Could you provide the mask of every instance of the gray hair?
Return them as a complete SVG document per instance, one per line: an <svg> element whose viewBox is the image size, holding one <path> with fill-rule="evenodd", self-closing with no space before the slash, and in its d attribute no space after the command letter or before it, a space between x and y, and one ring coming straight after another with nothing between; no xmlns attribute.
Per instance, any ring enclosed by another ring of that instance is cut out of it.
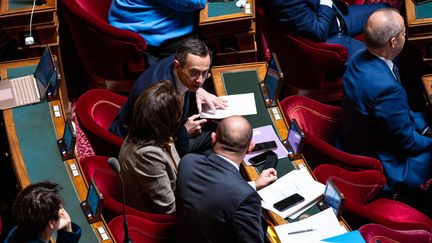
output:
<svg viewBox="0 0 432 243"><path fill-rule="evenodd" d="M396 22L396 16L399 15L399 11L393 8L384 8L376 11L371 15L365 25L364 31L365 37L365 42L368 47L375 48L380 48L384 47L389 40L394 37L399 35L400 33L404 31L404 25L401 26L397 20ZM384 17L384 21L371 21L373 15L381 11Z"/></svg>

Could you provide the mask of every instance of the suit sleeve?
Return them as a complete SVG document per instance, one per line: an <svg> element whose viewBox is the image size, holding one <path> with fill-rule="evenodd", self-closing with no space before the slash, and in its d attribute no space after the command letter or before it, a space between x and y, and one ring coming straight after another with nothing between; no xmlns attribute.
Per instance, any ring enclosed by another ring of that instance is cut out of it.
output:
<svg viewBox="0 0 432 243"><path fill-rule="evenodd" d="M63 230L59 230L57 233L57 238L56 242L59 243L78 243L81 236L81 227L76 224L72 222L72 232L65 231Z"/></svg>
<svg viewBox="0 0 432 243"><path fill-rule="evenodd" d="M147 194L152 198L153 202L159 206L162 209L160 213L171 214L175 212L175 198L173 189L171 186L171 182L167 172L166 164L164 159L166 156L162 150L146 150L139 158L140 162L135 164L135 172L138 173L138 177L140 185Z"/></svg>
<svg viewBox="0 0 432 243"><path fill-rule="evenodd" d="M379 95L375 100L375 104L373 106L375 110L375 114L380 131L388 131L386 141L390 141L394 143L389 146L396 146L396 148L407 153L420 153L432 150L432 138L426 137L421 135L416 131L415 126L410 117L410 113L411 111L406 101L405 102L406 96L402 90L402 87L394 86L390 86L382 92Z"/></svg>
<svg viewBox="0 0 432 243"><path fill-rule="evenodd" d="M158 2L172 9L173 10L180 12L192 12L201 9L205 7L207 1L205 0L158 0Z"/></svg>
<svg viewBox="0 0 432 243"><path fill-rule="evenodd" d="M325 42L327 39L330 25L336 16L335 11L331 8L325 5L319 5L319 6L316 12L310 7L306 1L301 1L295 4L284 6L280 6L276 8L283 9L279 11L279 22L287 26L292 30L306 38L310 39L314 41Z"/></svg>
<svg viewBox="0 0 432 243"><path fill-rule="evenodd" d="M243 243L260 243L264 242L264 234L263 229L261 223L261 204L259 195L253 190L238 206L233 216L233 230L236 235L236 242Z"/></svg>

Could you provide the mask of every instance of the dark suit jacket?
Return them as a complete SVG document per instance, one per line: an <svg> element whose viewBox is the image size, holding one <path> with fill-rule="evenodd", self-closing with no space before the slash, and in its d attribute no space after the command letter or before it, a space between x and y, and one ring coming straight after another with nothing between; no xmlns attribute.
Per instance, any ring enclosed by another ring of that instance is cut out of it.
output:
<svg viewBox="0 0 432 243"><path fill-rule="evenodd" d="M338 28L336 20L336 12L331 8L327 6L319 5L319 0L271 0L266 2L274 15L276 20L288 27L288 29L297 33L300 35L315 41L324 42L327 40L328 34L330 31L330 24L336 32Z"/></svg>
<svg viewBox="0 0 432 243"><path fill-rule="evenodd" d="M430 177L430 167L432 159L432 138L426 137L419 134L420 127L416 127L416 114L410 110L407 99L407 95L403 87L397 80L388 66L385 62L365 49L355 54L348 63L348 67L343 78L344 91L343 110L339 140L339 145L344 150L351 153L376 157L382 161L387 178L388 187L395 189L401 186L416 186Z"/></svg>
<svg viewBox="0 0 432 243"><path fill-rule="evenodd" d="M137 80L125 104L124 104L115 118L109 130L113 133L124 139L127 134L127 128L131 123L133 111L133 107L140 94L150 85L163 80L171 80L175 86L176 85L173 68L174 54L161 60L144 71ZM184 154L188 147L188 142L189 136L184 126L181 126L177 132L177 136L176 147L179 153L180 154ZM187 92L185 96L183 111L183 120L185 123L189 109L189 92Z"/></svg>
<svg viewBox="0 0 432 243"><path fill-rule="evenodd" d="M260 198L256 191L247 183L236 168L222 158L215 154L206 157L202 155L192 154L188 154L180 161L176 192L177 222L177 231L179 243L191 243L222 242L226 243L235 242L243 242L247 243L260 242L264 242L264 233L261 224L261 207Z"/></svg>
<svg viewBox="0 0 432 243"><path fill-rule="evenodd" d="M77 224L72 223L72 232L69 232L62 230L57 231L57 237L56 242L59 243L78 243L81 236L81 230L80 226L76 225ZM32 238L25 234L21 232L15 227L11 231L7 237L5 241L5 243L44 243L41 239L37 238Z"/></svg>
<svg viewBox="0 0 432 243"><path fill-rule="evenodd" d="M344 32L340 33L338 24L336 20L336 11L334 7L333 8L319 4L320 0L270 0L265 2L268 6L268 13L272 13L276 21L286 26L287 30L314 41L321 42L326 42L340 44L346 47L350 55L354 54L357 50L365 48L363 43L351 38L363 32L363 27L371 13L377 9L388 6L385 4L369 4L349 6L340 16L343 20L344 26Z"/></svg>

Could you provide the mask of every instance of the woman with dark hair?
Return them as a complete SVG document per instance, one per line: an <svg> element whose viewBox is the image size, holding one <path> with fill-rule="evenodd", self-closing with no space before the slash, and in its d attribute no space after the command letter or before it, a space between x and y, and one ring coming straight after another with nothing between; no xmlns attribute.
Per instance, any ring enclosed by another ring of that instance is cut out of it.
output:
<svg viewBox="0 0 432 243"><path fill-rule="evenodd" d="M183 104L183 97L175 88L172 82L165 80L152 85L143 92L139 97L134 106L132 120L130 125L128 134L122 146L119 154L119 158L121 166L121 173L125 184L126 204L137 209L153 213L170 214L175 213L175 200L174 193L176 185L177 171L178 163L180 159L174 145L174 136L181 123Z"/></svg>

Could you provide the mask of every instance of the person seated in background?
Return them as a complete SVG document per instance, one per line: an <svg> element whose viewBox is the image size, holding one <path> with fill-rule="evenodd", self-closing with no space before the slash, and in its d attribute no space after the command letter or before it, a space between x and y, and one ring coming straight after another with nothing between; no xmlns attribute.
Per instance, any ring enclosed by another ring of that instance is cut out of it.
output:
<svg viewBox="0 0 432 243"><path fill-rule="evenodd" d="M191 99L196 98L197 108L199 113L203 104L207 104L211 109L227 107L224 100L209 93L202 88L204 82L210 75L209 70L211 62L211 53L205 43L195 38L189 38L184 40L177 50L176 54L163 59L143 72L136 82L127 100L115 118L109 130L120 137L125 138L127 134L131 121L134 104L141 93L147 89L151 84L159 82L161 80L168 80L172 82L176 88L184 97L182 126L177 131L176 149L182 157L188 152L202 152L211 149L210 138L210 132L201 130L207 121L206 119L199 119L199 114L193 115L187 118L189 110L193 110Z"/></svg>
<svg viewBox="0 0 432 243"><path fill-rule="evenodd" d="M185 0L181 1L163 0L156 1L152 0L114 0L111 5L108 17L109 23L117 28L124 29L139 33L145 40L147 44L147 51L157 57L165 57L174 53L180 44L180 40L194 32L194 14L199 10L206 6L206 0ZM150 57L150 63L153 64L152 57Z"/></svg>
<svg viewBox="0 0 432 243"><path fill-rule="evenodd" d="M432 162L432 138L428 136L430 120L426 113L414 112L410 109L406 92L402 86L396 63L392 61L401 51L405 43L405 35L406 31L403 18L394 8L379 9L371 15L365 27L365 41L368 49L360 51L353 56L347 63L347 69L343 78L344 95L343 102L343 110L341 118L341 127L337 143L338 147L347 152L355 154L376 157L382 162L387 180L386 190L402 195L406 192L414 191L421 184L431 178ZM422 198L410 198L420 203ZM431 211L430 203L425 205ZM422 206L416 207L423 211Z"/></svg>
<svg viewBox="0 0 432 243"><path fill-rule="evenodd" d="M170 81L164 80L149 87L140 95L134 106L134 111L128 134L121 148L119 155L119 159L121 167L121 173L124 180L126 204L139 210L153 213L166 214L175 214L175 202L174 191L176 187L177 169L180 158L174 146L174 136L176 131L181 125L183 98Z"/></svg>
<svg viewBox="0 0 432 243"><path fill-rule="evenodd" d="M29 185L17 195L12 208L12 217L16 225L6 238L5 243L46 243L50 242L50 237L57 231L57 243L69 243L78 242L81 236L81 228L77 225L71 222L69 215L63 207L63 201L59 193L60 189L59 185L48 181L44 181Z"/></svg>
<svg viewBox="0 0 432 243"><path fill-rule="evenodd" d="M261 221L261 199L254 187L258 190L277 180L277 171L272 168L262 171L259 177L255 182L248 184L239 172L239 167L246 153L250 152L254 146L252 140L252 126L245 118L238 116L232 116L222 120L218 125L215 133L211 136L214 153L208 156L193 154L189 154L182 158L179 165L179 172L177 181L176 198L177 212L176 216L177 222L177 234L179 243L229 242L258 242L263 243L265 234Z"/></svg>
<svg viewBox="0 0 432 243"><path fill-rule="evenodd" d="M362 33L364 24L371 13L380 8L387 7L387 4L382 3L378 4L368 4L347 6L345 3L339 0L270 0L265 3L277 22L282 24L286 30L313 41L339 44L343 45L351 56L358 50L366 48L363 42L357 40L353 37Z"/></svg>

